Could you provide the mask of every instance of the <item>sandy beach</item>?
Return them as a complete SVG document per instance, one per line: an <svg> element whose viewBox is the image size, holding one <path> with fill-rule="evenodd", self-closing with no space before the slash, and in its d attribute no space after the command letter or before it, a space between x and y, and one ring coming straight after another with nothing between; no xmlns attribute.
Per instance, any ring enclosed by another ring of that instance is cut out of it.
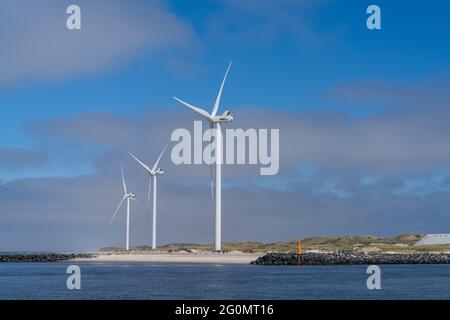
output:
<svg viewBox="0 0 450 320"><path fill-rule="evenodd" d="M180 253L163 253L159 254L157 253L153 254L147 253L134 253L126 254L114 253L110 254L100 253L97 257L75 259L70 261L83 262L126 262L159 263L193 263L216 264L250 264L250 262L255 260L262 254L226 254L204 253L194 253L190 254Z"/></svg>

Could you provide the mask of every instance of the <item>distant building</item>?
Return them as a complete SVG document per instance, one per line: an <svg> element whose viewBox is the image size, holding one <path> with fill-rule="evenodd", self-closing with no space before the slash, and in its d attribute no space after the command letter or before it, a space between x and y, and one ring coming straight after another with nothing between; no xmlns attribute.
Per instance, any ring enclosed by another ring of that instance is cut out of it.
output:
<svg viewBox="0 0 450 320"><path fill-rule="evenodd" d="M425 236L415 244L415 246L426 245L433 245L446 244L450 244L450 234L429 234Z"/></svg>

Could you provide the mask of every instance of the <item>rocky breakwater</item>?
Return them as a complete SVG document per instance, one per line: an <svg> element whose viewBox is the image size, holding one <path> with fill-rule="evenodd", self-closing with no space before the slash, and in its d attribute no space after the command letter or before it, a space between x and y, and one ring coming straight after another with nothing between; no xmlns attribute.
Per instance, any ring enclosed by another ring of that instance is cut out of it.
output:
<svg viewBox="0 0 450 320"><path fill-rule="evenodd" d="M250 264L263 265L350 265L395 264L450 264L450 254L444 253L404 253L400 254L392 253L371 253L349 252L332 252L328 253L305 253L299 256L295 253L268 253L254 261Z"/></svg>
<svg viewBox="0 0 450 320"><path fill-rule="evenodd" d="M65 253L0 253L0 263L3 262L57 262L66 261L74 259L85 258L91 258L95 256L92 254L87 254Z"/></svg>

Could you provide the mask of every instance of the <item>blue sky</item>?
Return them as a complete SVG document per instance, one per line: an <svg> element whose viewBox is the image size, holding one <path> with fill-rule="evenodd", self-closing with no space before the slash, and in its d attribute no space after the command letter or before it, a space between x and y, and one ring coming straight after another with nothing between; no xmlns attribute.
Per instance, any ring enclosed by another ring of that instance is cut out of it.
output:
<svg viewBox="0 0 450 320"><path fill-rule="evenodd" d="M52 116L69 115L86 111L105 111L117 113L138 113L155 106L175 107L170 98L175 90L194 94L192 98L210 104L217 85L217 78L222 72L227 62L232 59L238 72L232 74L232 89L225 99L235 107L255 105L276 109L283 108L296 111L323 108L358 114L379 109L368 101L365 105L351 106L340 103L330 103L326 93L332 87L343 82L364 81L379 81L397 83L413 83L429 79L447 77L449 69L448 21L446 14L449 5L439 1L440 10L407 1L381 2L383 27L381 31L369 31L365 27L367 1L323 1L303 6L290 14L298 14L301 21L293 28L263 16L239 21L231 20L233 12L240 11L224 1L198 1L196 5L181 2L168 2L169 9L193 27L198 47L162 53L158 56L147 56L142 51L137 59L125 61L95 75L74 72L60 81L24 80L19 83L1 88L0 103L7 113L2 122L2 135L9 138L1 140L1 146L29 146L33 144L22 134L23 121L29 119L44 119ZM271 23L275 24L272 37L264 38L264 28L270 28ZM218 31L210 30L209 26L216 17L220 18ZM254 37L249 29L262 34ZM249 12L241 9L243 18ZM170 63L180 66L168 67ZM232 30L225 29L232 24ZM245 33L240 41L240 33Z"/></svg>
<svg viewBox="0 0 450 320"><path fill-rule="evenodd" d="M12 210L32 215L24 204L53 207L51 200L36 200L34 192L27 195L22 188L30 188L29 183L53 190L54 179L112 179L116 174L101 162L106 158L119 162L129 143L144 149L143 154L152 158L160 147L153 137L159 134L154 128L173 126L172 117L180 115L179 106L170 98L175 95L204 106L212 106L222 76L229 61L234 61L223 99L223 106L243 116L236 126L243 125L281 128L283 166L279 176L265 179L248 174L238 179L231 173L229 185L246 185L255 183L264 190L253 195L257 198L272 187L290 202L289 194L308 193L309 208L298 208L298 212L324 212L310 219L311 229L301 229L300 234L369 232L383 234L405 231L433 232L442 223L450 222L450 214L444 210L449 195L448 178L450 155L446 142L449 132L446 128L450 78L449 3L435 0L433 5L410 1L341 1L337 0L261 1L112 1L36 1L26 9L25 2L2 0L0 7L0 70L0 107L3 115L0 122L0 195L19 196L22 205L3 214L6 222ZM385 212L400 211L399 222L414 208L416 216L409 225L384 229L376 218L363 218L358 213L371 211L364 204L368 196ZM80 4L82 12L82 30L70 31L65 28L65 8L72 3ZM382 30L370 31L365 27L368 4L380 5L382 13ZM355 212L335 230L320 221L328 216L324 213L337 210ZM436 224L428 224L418 217L425 210L436 217ZM262 229L253 235L260 240L276 240L281 231L264 237ZM110 236L93 241L98 247L116 238L105 231ZM188 236L176 240L208 241L209 233L191 240ZM99 209L99 217L110 211L111 203ZM366 229L358 222L375 219ZM250 112L258 115L256 123L251 122ZM26 243L8 245L12 248L26 247ZM88 182L77 182L81 188L89 188ZM296 229L286 233L293 238L297 236ZM133 134L140 130L147 133L144 137ZM396 207L400 201L408 201L401 209ZM287 215L287 225L295 216ZM203 175L190 178L203 181ZM173 190L180 187L175 180ZM236 238L244 238L237 230Z"/></svg>
<svg viewBox="0 0 450 320"><path fill-rule="evenodd" d="M222 71L227 61L234 60L238 72L232 74L232 90L224 99L235 108L252 105L275 109L283 108L294 111L329 109L358 116L382 111L382 106L367 101L356 105L329 100L328 91L336 85L347 82L365 81L409 84L435 78L446 78L449 70L449 42L444 40L448 36L447 5L441 1L442 10L402 1L381 2L383 27L381 31L370 31L365 28L365 1L323 1L302 5L282 4L276 5L264 0L259 16L244 19L252 8L241 8L225 1L198 1L197 5L180 2L169 2L166 7L190 25L195 33L195 44L188 49L148 56L143 51L138 58L115 65L101 73L87 74L75 71L59 81L21 79L19 83L1 87L0 103L6 113L1 124L3 137L0 141L2 147L33 147L33 141L23 133L23 121L60 116L67 116L86 111L105 111L120 114L137 114L149 108L173 108L174 104L170 99L174 92L193 93L192 98L209 104L217 84L216 78ZM299 19L292 27L265 15L273 6L293 10L290 14ZM244 18L240 22L231 19L236 11ZM270 36L265 37L264 30L274 28ZM218 26L212 30L210 26L217 19ZM128 6L140 6L132 2ZM232 25L231 32L226 28Z"/></svg>

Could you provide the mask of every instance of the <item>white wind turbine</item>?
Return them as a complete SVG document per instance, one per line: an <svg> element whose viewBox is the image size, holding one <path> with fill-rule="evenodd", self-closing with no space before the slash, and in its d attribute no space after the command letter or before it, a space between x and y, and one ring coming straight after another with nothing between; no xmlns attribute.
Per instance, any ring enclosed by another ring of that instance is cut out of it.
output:
<svg viewBox="0 0 450 320"><path fill-rule="evenodd" d="M128 252L129 248L129 241L130 221L130 200L134 200L137 201L135 198L135 194L132 192L128 192L127 189L125 179L124 177L123 166L121 167L122 177L122 181L123 185L124 193L123 197L118 205L114 214L111 220L111 224L113 222L115 218L117 213L125 199L127 200L127 207L126 226L126 249Z"/></svg>
<svg viewBox="0 0 450 320"><path fill-rule="evenodd" d="M150 170L150 167L141 161L131 153L129 153L146 171L150 176L149 187L148 192L147 207L149 207L150 199L151 187L153 183L153 204L152 227L152 249L156 249L156 206L157 184L157 176L164 174L164 171L157 167L159 162L167 147L166 145L157 159L153 167Z"/></svg>
<svg viewBox="0 0 450 320"><path fill-rule="evenodd" d="M219 106L224 85L230 68L232 63L230 63L227 69L223 80L211 114L203 109L196 107L181 100L176 97L173 98L190 109L206 118L210 123L211 128L215 128L215 205L215 251L221 251L221 174L222 152L222 141L221 122L230 122L234 120L229 111L225 111L222 115L217 116Z"/></svg>

